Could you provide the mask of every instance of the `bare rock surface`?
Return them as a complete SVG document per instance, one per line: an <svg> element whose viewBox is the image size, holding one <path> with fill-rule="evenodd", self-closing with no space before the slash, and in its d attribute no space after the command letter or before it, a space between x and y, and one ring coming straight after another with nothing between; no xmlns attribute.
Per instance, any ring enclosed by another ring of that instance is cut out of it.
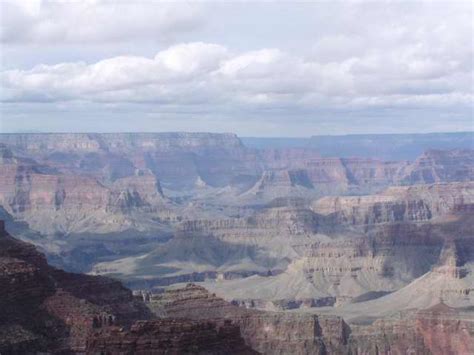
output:
<svg viewBox="0 0 474 355"><path fill-rule="evenodd" d="M45 258L31 245L14 239L5 232L3 220L1 221L0 238L0 280L3 286L0 296L0 352L7 354L44 353L133 353L152 354L187 353L222 354L232 351L238 354L255 354L244 342L239 333L239 328L228 322L219 327L214 323L202 321L180 320L150 320L155 318L142 301L132 295L131 291L125 288L117 281L102 277L68 273L54 268L48 265Z"/></svg>
<svg viewBox="0 0 474 355"><path fill-rule="evenodd" d="M184 287L169 289L163 293L138 292L155 314L164 319L171 317L186 319L212 319L219 324L231 321L239 326L242 336L252 348L263 354L387 354L394 353L440 354L471 353L474 343L474 321L469 312L447 306L442 301L424 310L398 313L396 317L381 318L370 324L347 324L342 318L298 312L271 312L237 307L210 293L200 286L189 284Z"/></svg>
<svg viewBox="0 0 474 355"><path fill-rule="evenodd" d="M36 244L52 264L89 275L70 274L48 266L45 257L27 245L4 237L0 265L9 292L2 297L5 313L0 330L0 338L17 353L33 345L39 349L77 349L103 352L106 348L145 353L166 347L165 337L183 333L199 340L180 339L168 344L173 351L207 351L201 344L208 341L218 353L230 348L248 350L236 336L238 330L255 351L270 353L430 353L471 352L469 341L471 334L474 252L473 231L474 195L474 151L469 149L427 150L415 160L377 160L398 147L397 137L386 137L395 147L380 146L380 154L329 155L312 147L249 148L234 134L186 133L116 133L112 134L0 134L0 217L18 238ZM144 309L119 282L90 274L115 277L134 289L154 290L195 281L218 296L197 287L166 292L161 298L164 320L132 326ZM374 142L357 139L358 144L372 146ZM22 320L27 313L35 316L32 322Z"/></svg>

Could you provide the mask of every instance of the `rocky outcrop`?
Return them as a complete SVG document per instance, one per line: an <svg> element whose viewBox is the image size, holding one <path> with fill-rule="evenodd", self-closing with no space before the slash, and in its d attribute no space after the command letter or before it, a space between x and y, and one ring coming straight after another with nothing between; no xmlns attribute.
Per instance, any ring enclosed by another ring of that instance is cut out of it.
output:
<svg viewBox="0 0 474 355"><path fill-rule="evenodd" d="M452 233L466 255L472 250L467 238L461 238L469 228L462 220L469 219L473 190L470 182L391 188L381 195L354 197L322 198L310 208L304 203L288 203L262 209L251 217L191 220L182 222L171 240L145 255L97 264L94 268L95 273L121 275L131 287L162 286L182 282L207 282L206 286L227 299L267 309L283 309L334 305L339 306L359 298L368 300L397 290L430 271L437 264L445 239ZM444 272L466 273L463 267ZM215 283L206 281L211 279L224 281Z"/></svg>
<svg viewBox="0 0 474 355"><path fill-rule="evenodd" d="M240 196L240 199L247 199L252 202L259 201L257 200L269 201L282 196L294 196L292 197L303 196L307 197L313 193L314 187L305 169L295 169L293 170L269 171L265 171L253 187Z"/></svg>
<svg viewBox="0 0 474 355"><path fill-rule="evenodd" d="M126 133L70 134L0 134L0 143L10 148L14 153L33 158L41 164L46 164L64 173L81 174L86 173L104 183L132 175L136 169L148 169L167 187L174 189L192 189L197 180L211 187L235 186L242 192L252 188L265 171L269 175L283 171L297 172L296 180L301 181L301 176L305 176L304 185L312 184L321 193L336 193L346 191L363 193L378 190L391 184L407 184L473 180L473 150L429 151L412 164L405 161L384 161L371 158L338 157L337 153L331 157L322 157L317 150L308 148L251 149L244 146L235 134L190 133Z"/></svg>
<svg viewBox="0 0 474 355"><path fill-rule="evenodd" d="M474 150L459 150L429 150L424 153L412 164L408 166L401 179L402 183L407 184L421 184L441 182L466 181L470 181L474 180Z"/></svg>
<svg viewBox="0 0 474 355"><path fill-rule="evenodd" d="M0 162L0 211L26 240L35 240L58 265L74 265L78 270L119 277L135 288L150 288L188 281L198 282L233 304L208 296L196 297L195 290L184 291L184 302L166 301L165 313L181 318L174 329L167 323L144 323L131 330L132 323L140 317L127 289L108 279L68 274L48 267L43 257L24 247L5 255L1 262L2 282L10 282L10 277L24 283L11 282L3 302L10 320L28 312L39 315L31 324L5 322L0 332L10 345L18 338L16 350L38 343L40 348L84 349L89 338L91 349L123 347L135 352L152 350L152 337L160 338L160 327L199 338L196 343L178 340L170 349L201 349L201 342L216 343L222 328L230 335L238 325L248 344L258 351L270 353L352 352L401 351L440 349L450 342L441 335L428 341L429 322L422 321L427 338L418 331L418 322L394 323L390 318L399 310L428 308L441 297L450 307L468 307L472 299L473 270L472 215L474 210L473 151L428 151L415 162L390 162L367 158L322 157L313 149L287 149L259 150L246 148L235 135L173 133L169 134L90 134L0 135ZM321 311L346 317L352 323L365 312L363 323L383 318L378 329L352 330L352 342L340 317L297 313L305 310L312 313ZM208 321L210 315L217 320L208 328L194 321ZM463 348L464 337L447 346ZM452 326L442 320L437 331ZM26 300L22 306L14 300ZM233 325L223 323L230 319Z"/></svg>
<svg viewBox="0 0 474 355"><path fill-rule="evenodd" d="M155 294L148 291L135 293L143 298L152 311L163 319L173 318L198 320L211 319L220 324L230 321L239 327L244 341L255 350L263 354L379 354L402 353L433 354L467 354L472 352L474 329L474 322L470 314L447 306L442 303L427 309L414 312L402 312L394 317L387 317L377 320L371 324L346 324L343 319L337 317L316 315L305 313L268 312L237 307L208 292L203 288L189 283L185 288L174 289Z"/></svg>
<svg viewBox="0 0 474 355"><path fill-rule="evenodd" d="M84 351L88 337L98 328L114 325L128 326L134 319L146 319L152 316L143 305L135 299L130 291L126 289L118 282L107 278L65 273L48 265L45 258L31 245L14 239L4 231L0 237L0 277L3 287L0 302L2 313L0 320L0 352L17 353L41 351Z"/></svg>
<svg viewBox="0 0 474 355"><path fill-rule="evenodd" d="M229 279L247 277L253 275L276 275L286 268L291 260L298 256L293 247L291 238L304 239L317 231L317 216L307 208L277 207L263 210L253 217L190 220L181 222L177 227L173 238L145 254L130 258L119 259L111 262L98 263L93 269L94 274L112 274L125 278L128 286L134 287L140 285L166 285L179 282L194 282L220 278Z"/></svg>
<svg viewBox="0 0 474 355"><path fill-rule="evenodd" d="M18 354L44 352L53 353L114 353L121 352L143 354L188 353L223 354L232 351L239 354L255 354L244 342L239 333L239 328L226 321L219 325L206 321L176 320L152 320L153 316L144 303L118 282L107 278L67 273L49 266L44 257L31 245L16 240L5 233L3 221L0 225L0 281L3 287L0 297L0 353Z"/></svg>
<svg viewBox="0 0 474 355"><path fill-rule="evenodd" d="M415 312L402 312L395 318L389 318L377 320L371 326L351 326L352 331L349 341L350 353L363 354L413 353L420 354L471 354L474 348L474 322L472 316L468 313L464 313L440 303L432 307Z"/></svg>
<svg viewBox="0 0 474 355"><path fill-rule="evenodd" d="M159 182L154 175L146 171L136 171L133 176L117 179L111 186L106 186L93 177L81 175L63 174L56 171L47 171L40 165L34 161L17 158L8 150L3 150L3 156L9 157L2 160L0 164L0 203L6 211L17 219L26 221L32 229L45 233L52 233L59 232L64 233L81 232L92 229L96 231L102 230L106 231L117 230L131 224L127 217L132 211L153 212L158 215L169 216L169 209L164 207L167 202L164 196ZM122 227L117 225L117 221L121 221Z"/></svg>
<svg viewBox="0 0 474 355"><path fill-rule="evenodd" d="M143 208L152 211L164 205L164 195L160 183L153 174L147 171L136 171L135 175L119 179L115 181L112 187L110 195L110 209L116 209L123 212L129 212L130 210Z"/></svg>
<svg viewBox="0 0 474 355"><path fill-rule="evenodd" d="M442 303L440 303L428 309L417 312L415 318L415 326L416 332L423 340L426 347L433 354L469 354L474 352L474 322L472 314L465 314Z"/></svg>
<svg viewBox="0 0 474 355"><path fill-rule="evenodd" d="M0 134L0 204L17 219L26 221L33 230L49 235L91 232L114 233L130 229L147 230L154 219L169 224L181 219L205 218L209 216L229 217L241 214L241 209L246 208L248 214L280 198L299 197L308 201L321 196L345 194L358 195L380 191L388 186L428 182L467 181L472 180L473 154L470 150L445 151L429 151L414 163L404 162L389 162L365 158L322 157L313 149L288 148L256 150L245 147L237 136L229 134L191 133L113 133L107 134ZM421 214L415 218L427 218L427 212L415 201L413 206L393 206L399 210L419 209ZM369 214L377 215L379 211L376 206ZM169 194L176 204L165 198L163 194ZM143 218L130 217L138 211ZM396 211L397 216L405 212Z"/></svg>
<svg viewBox="0 0 474 355"><path fill-rule="evenodd" d="M319 316L307 314L266 312L238 307L227 302L211 294L201 287L189 283L185 288L167 291L160 294L143 293L143 295L151 309L161 317L200 319L211 319L221 324L229 320L240 327L240 331L247 344L257 351L264 354L297 354L342 353L345 347L349 333L349 329L347 325L341 318L328 316Z"/></svg>
<svg viewBox="0 0 474 355"><path fill-rule="evenodd" d="M184 288L155 293L144 291L132 293L117 282L106 278L68 273L48 266L44 257L30 245L13 239L4 230L4 226L0 222L0 280L5 287L0 295L0 350L4 353L19 354L27 352L98 353L116 353L157 354L174 353L223 354L227 353L248 354L258 353L269 354L353 354L406 352L442 354L469 353L473 352L474 324L470 309L453 309L443 303L417 312L403 312L397 317L384 317L369 325L349 325L340 317L297 312L271 312L239 307L211 294L202 287L191 284ZM460 265L465 261L449 240L441 253L439 267ZM450 274L446 277L457 278L462 276ZM149 312L145 305L154 313Z"/></svg>
<svg viewBox="0 0 474 355"><path fill-rule="evenodd" d="M163 319L154 321L136 322L128 332L116 327L107 329L97 333L89 339L87 346L87 353L103 353L149 354L181 354L185 353L200 354L236 354L243 355L258 354L247 346L240 335L239 328L230 322L225 322L218 328L214 323L180 319Z"/></svg>
<svg viewBox="0 0 474 355"><path fill-rule="evenodd" d="M318 214L328 216L334 225L339 224L367 225L381 223L390 223L416 221L424 221L462 209L470 209L474 204L474 182L452 183L424 185L418 185L410 187L392 187L379 194L364 196L327 197L320 199L313 204L312 210Z"/></svg>
<svg viewBox="0 0 474 355"><path fill-rule="evenodd" d="M81 174L85 172L103 182L114 181L115 179L132 175L135 169L150 169L157 178L166 186L177 188L191 187L198 177L211 186L224 186L230 183L238 176L257 176L259 170L255 153L245 148L235 134L189 133L106 133L102 134L0 134L0 142L6 145L16 153L29 156L40 162L48 163L65 173Z"/></svg>
<svg viewBox="0 0 474 355"><path fill-rule="evenodd" d="M217 147L239 148L242 144L235 134L226 134L171 132L169 133L72 133L6 134L0 135L0 142L13 148L19 151L30 152L68 152L81 151L90 152L102 150L115 151L128 151L132 149L145 150L154 150L158 149L163 150L205 148L219 146Z"/></svg>

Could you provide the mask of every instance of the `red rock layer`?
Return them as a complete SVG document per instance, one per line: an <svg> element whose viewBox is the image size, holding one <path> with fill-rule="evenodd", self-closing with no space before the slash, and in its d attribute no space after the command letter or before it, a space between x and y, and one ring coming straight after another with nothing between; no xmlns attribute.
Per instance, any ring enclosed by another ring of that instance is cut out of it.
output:
<svg viewBox="0 0 474 355"><path fill-rule="evenodd" d="M202 322L184 319L164 319L144 322L136 322L128 332L116 327L103 330L88 339L87 353L128 354L146 355L155 354L216 354L258 354L248 347L240 336L239 327L234 325L229 321L218 327L212 322Z"/></svg>
<svg viewBox="0 0 474 355"><path fill-rule="evenodd" d="M202 287L190 284L186 288L168 291L163 294L157 295L144 294L146 300L153 311L161 316L177 318L203 320L210 319L220 324L227 320L231 320L240 327L240 331L247 344L260 353L271 354L307 354L340 353L344 351L349 333L349 329L346 323L339 317L319 316L308 314L267 312L235 306L209 293Z"/></svg>
<svg viewBox="0 0 474 355"><path fill-rule="evenodd" d="M151 316L145 307L133 297L130 291L126 289L118 282L106 278L66 273L48 266L44 257L32 245L16 240L3 231L0 236L0 279L2 286L0 297L0 353L16 353L42 351L65 351L69 350L78 351L84 350L87 337L97 328L114 324L128 325L135 319L145 319Z"/></svg>
<svg viewBox="0 0 474 355"><path fill-rule="evenodd" d="M14 239L5 233L3 220L0 224L0 283L2 287L0 295L0 354L19 354L43 352L54 353L76 353L177 354L188 353L223 354L231 352L239 354L255 354L244 342L240 335L239 328L227 322L218 325L207 321L173 320L152 321L153 316L143 302L132 295L131 291L125 288L118 282L107 278L69 273L50 267L43 256L31 245Z"/></svg>

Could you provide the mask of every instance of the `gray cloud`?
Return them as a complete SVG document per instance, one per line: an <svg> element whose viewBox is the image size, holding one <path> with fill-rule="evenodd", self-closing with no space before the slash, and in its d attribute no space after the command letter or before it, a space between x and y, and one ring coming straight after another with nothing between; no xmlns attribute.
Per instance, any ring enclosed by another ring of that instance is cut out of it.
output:
<svg viewBox="0 0 474 355"><path fill-rule="evenodd" d="M335 130L356 131L353 120L344 118L351 112L381 131L392 131L394 126L402 131L413 130L407 117L415 116L435 129L455 127L454 122L464 129L472 129L473 77L473 47L465 44L472 43L472 7L470 2L323 2L292 5L281 3L266 4L258 3L230 4L139 2L94 1L74 3L43 2L39 5L19 6L10 2L2 3L2 17L9 17L2 27L1 34L10 64L1 73L4 126L14 127L13 117L21 117L26 123L37 111L33 106L46 105L53 115L77 115L88 108L102 117L117 115L116 109L137 112L145 130L154 129L153 118L178 131L195 126L189 121L201 119L200 127L210 126L214 129L234 127L245 133L265 126L265 132L287 132L291 126L292 134L305 134L311 125L331 132ZM64 50L69 60L54 60L57 50L48 52L48 64L35 63L28 68L12 66L16 58L22 59L39 48L49 51L53 44ZM57 126L61 118L51 119L51 127ZM301 125L301 130L293 129L294 124ZM241 126L225 120L237 120ZM76 50L79 43L85 50ZM159 46L149 45L156 40Z"/></svg>

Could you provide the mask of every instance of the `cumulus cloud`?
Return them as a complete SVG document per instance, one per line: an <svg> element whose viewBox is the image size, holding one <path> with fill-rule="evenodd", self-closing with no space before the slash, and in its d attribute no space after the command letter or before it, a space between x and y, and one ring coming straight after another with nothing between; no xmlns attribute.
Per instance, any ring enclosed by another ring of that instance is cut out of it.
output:
<svg viewBox="0 0 474 355"><path fill-rule="evenodd" d="M34 104L61 108L61 114L69 110L121 107L154 115L176 113L206 118L207 122L214 122L231 111L233 118L257 117L278 127L288 126L297 121L277 119L299 115L317 118L323 127L322 116L337 117L341 109L358 111L394 126L394 117L405 114L404 108L417 110L416 115L432 116L435 111L444 121L464 115L464 123L472 119L473 84L472 5L467 2L400 2L320 2L291 6L283 4L228 4L212 7L200 3L148 1L131 2L98 0L77 2L15 1L2 2L1 36L3 47L12 51L7 70L0 71L1 99L11 116L16 109L26 115L27 108ZM24 65L25 53L34 59L38 49L48 48L59 47L62 60L54 61L57 52L51 50L46 64ZM136 42L166 40L157 47ZM111 43L119 43L110 54L104 56ZM23 65L15 66L15 55L22 60Z"/></svg>
<svg viewBox="0 0 474 355"><path fill-rule="evenodd" d="M133 40L137 38L143 39L162 40L182 32L186 32L194 29L202 24L202 17L201 8L196 4L185 2L172 3L161 1L130 1L108 0L69 1L49 0L4 0L0 4L2 24L0 28L0 40L4 43L83 43Z"/></svg>
<svg viewBox="0 0 474 355"><path fill-rule="evenodd" d="M198 102L219 104L226 102L232 105L253 105L260 107L287 105L289 109L297 105L312 107L338 105L387 105L424 104L439 105L470 104L473 95L463 83L464 77L473 73L454 62L444 62L413 52L408 55L403 51L397 56L396 63L382 53L378 56L372 52L362 57L344 59L338 62L321 62L284 52L278 49L265 49L240 53L236 53L221 45L198 42L172 46L159 52L152 58L133 56L114 57L90 64L81 62L52 65L39 65L29 70L9 70L2 73L3 101L57 101L80 100L94 102L144 102L194 104Z"/></svg>

